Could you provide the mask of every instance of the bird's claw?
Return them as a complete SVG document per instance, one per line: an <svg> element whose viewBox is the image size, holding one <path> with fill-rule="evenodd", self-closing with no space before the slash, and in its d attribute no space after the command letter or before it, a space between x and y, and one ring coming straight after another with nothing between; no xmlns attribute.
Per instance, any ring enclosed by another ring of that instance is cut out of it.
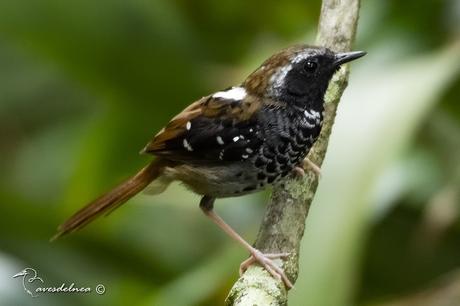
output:
<svg viewBox="0 0 460 306"><path fill-rule="evenodd" d="M301 166L297 166L293 169L294 173L300 177L304 177L305 175L305 170L309 169L313 171L317 176L319 179L321 176L321 168L307 158L306 157L303 161Z"/></svg>
<svg viewBox="0 0 460 306"><path fill-rule="evenodd" d="M283 269L276 265L273 259L281 258L285 258L289 256L289 253L272 253L264 254L258 250L254 250L250 257L241 263L239 270L240 276L246 271L248 267L254 263L258 263L265 269L274 277L279 280L283 282L288 289L294 288L291 282L284 273Z"/></svg>
<svg viewBox="0 0 460 306"><path fill-rule="evenodd" d="M296 166L293 170L296 175L301 178L305 176L305 172L303 168L298 166Z"/></svg>

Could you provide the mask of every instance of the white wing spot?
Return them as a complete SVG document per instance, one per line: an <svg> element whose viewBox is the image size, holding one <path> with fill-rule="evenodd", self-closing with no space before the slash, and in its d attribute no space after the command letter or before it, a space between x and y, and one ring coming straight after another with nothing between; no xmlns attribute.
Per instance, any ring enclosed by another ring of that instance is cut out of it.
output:
<svg viewBox="0 0 460 306"><path fill-rule="evenodd" d="M211 96L215 98L220 98L232 100L243 100L246 96L247 94L245 88L241 87L234 87L230 89L225 91L221 91L216 93Z"/></svg>
<svg viewBox="0 0 460 306"><path fill-rule="evenodd" d="M191 129L191 123L189 120L186 124L186 129L189 130Z"/></svg>
<svg viewBox="0 0 460 306"><path fill-rule="evenodd" d="M241 138L238 136L237 136L233 138L233 141L236 142Z"/></svg>
<svg viewBox="0 0 460 306"><path fill-rule="evenodd" d="M187 141L188 140L184 138L183 140L183 144L184 148L188 150L189 151L193 151L193 149L189 142Z"/></svg>
<svg viewBox="0 0 460 306"><path fill-rule="evenodd" d="M238 136L242 139L244 139L246 138L242 135Z"/></svg>
<svg viewBox="0 0 460 306"><path fill-rule="evenodd" d="M221 136L217 136L216 139L218 144L223 145L224 145L224 142Z"/></svg>

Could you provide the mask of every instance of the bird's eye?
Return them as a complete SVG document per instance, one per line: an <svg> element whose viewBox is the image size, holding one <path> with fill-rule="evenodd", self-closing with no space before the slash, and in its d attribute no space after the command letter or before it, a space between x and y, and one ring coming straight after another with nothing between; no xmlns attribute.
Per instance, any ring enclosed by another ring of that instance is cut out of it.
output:
<svg viewBox="0 0 460 306"><path fill-rule="evenodd" d="M314 73L316 70L318 66L318 64L316 62L312 61L306 61L303 68L305 72L310 73Z"/></svg>

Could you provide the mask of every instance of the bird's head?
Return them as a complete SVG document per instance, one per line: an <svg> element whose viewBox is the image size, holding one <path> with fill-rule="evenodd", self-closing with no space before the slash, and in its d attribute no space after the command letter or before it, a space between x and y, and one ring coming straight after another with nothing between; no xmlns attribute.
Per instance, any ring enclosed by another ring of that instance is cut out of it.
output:
<svg viewBox="0 0 460 306"><path fill-rule="evenodd" d="M256 70L247 78L243 84L247 91L260 96L270 98L277 101L293 104L302 108L307 106L312 103L322 102L327 86L335 71L339 69L342 64L349 62L365 55L366 53L361 51L337 53L323 47L316 47L304 45L298 45L280 51L269 58Z"/></svg>

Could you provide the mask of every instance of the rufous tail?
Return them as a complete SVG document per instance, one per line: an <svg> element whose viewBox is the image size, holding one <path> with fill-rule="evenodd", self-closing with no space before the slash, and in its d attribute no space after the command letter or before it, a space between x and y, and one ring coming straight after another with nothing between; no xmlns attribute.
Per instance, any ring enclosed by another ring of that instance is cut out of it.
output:
<svg viewBox="0 0 460 306"><path fill-rule="evenodd" d="M136 174L110 191L88 204L73 215L66 221L58 227L57 233L50 239L52 241L66 234L74 232L82 228L101 215L109 213L127 201L145 188L153 181L160 176L165 165L165 161L161 159L156 159L142 169Z"/></svg>

